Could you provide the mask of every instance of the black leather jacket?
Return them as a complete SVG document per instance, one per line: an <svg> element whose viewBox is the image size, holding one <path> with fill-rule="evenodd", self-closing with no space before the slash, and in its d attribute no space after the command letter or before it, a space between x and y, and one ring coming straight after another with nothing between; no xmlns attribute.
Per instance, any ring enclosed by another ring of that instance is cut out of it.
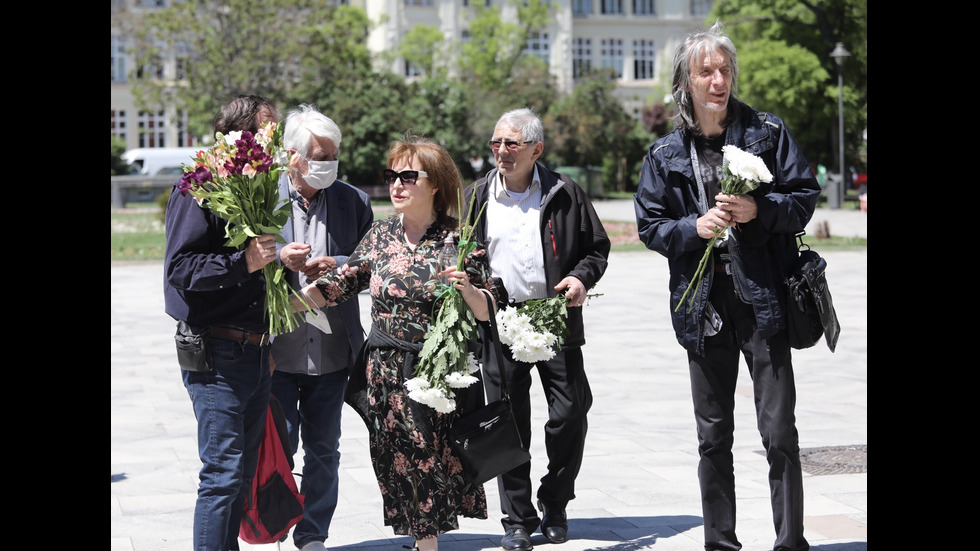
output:
<svg viewBox="0 0 980 551"><path fill-rule="evenodd" d="M549 298L558 295L553 288L567 275L577 277L589 291L598 281L606 271L611 242L593 206L584 190L569 177L550 170L540 163L536 163L541 182L542 196L540 223L546 282ZM585 343L582 307L569 308L566 323L569 333L563 347L581 346ZM492 169L487 175L467 187L464 193L465 204L467 209L475 191L478 202L473 210L474 214L488 201L488 185L496 176L496 169ZM477 226L476 235L479 242L486 243L486 213Z"/></svg>
<svg viewBox="0 0 980 551"><path fill-rule="evenodd" d="M797 255L795 235L804 230L814 211L820 194L820 187L809 164L780 118L769 113L759 112L739 102L739 115L730 132L730 143L763 159L773 176L772 183L762 183L748 195L755 197L759 213L753 221L730 228L729 253L732 257L736 290L740 298L753 306L757 330L765 338L785 329L786 277ZM674 311L689 282L693 278L708 241L697 234L696 219L704 214L699 206L697 185L692 166L689 134L676 130L659 139L650 147L643 163L634 203L639 237L646 247L667 257L670 271L670 302L673 325L678 342L687 349L703 355L705 338L703 317L714 275L712 264L706 269L701 289L691 313L685 305Z"/></svg>

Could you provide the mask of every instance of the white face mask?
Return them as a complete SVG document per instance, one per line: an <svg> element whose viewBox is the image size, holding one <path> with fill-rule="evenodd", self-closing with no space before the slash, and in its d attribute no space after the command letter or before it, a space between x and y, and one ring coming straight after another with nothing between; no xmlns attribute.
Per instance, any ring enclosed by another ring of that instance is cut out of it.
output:
<svg viewBox="0 0 980 551"><path fill-rule="evenodd" d="M339 166L339 161L307 161L308 167L307 174L303 177L307 185L315 189L327 189L336 179Z"/></svg>

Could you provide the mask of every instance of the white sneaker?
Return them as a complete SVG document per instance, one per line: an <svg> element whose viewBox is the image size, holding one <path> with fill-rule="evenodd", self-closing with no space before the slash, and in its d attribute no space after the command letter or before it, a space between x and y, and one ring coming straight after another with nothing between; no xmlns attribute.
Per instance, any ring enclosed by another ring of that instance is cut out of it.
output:
<svg viewBox="0 0 980 551"><path fill-rule="evenodd" d="M313 542L308 543L301 548L301 551L328 551L322 542L313 541Z"/></svg>

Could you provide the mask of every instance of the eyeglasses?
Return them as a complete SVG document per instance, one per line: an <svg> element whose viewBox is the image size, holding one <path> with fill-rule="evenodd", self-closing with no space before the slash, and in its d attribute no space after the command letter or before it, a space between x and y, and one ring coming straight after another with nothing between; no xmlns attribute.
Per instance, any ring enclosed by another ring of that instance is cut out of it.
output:
<svg viewBox="0 0 980 551"><path fill-rule="evenodd" d="M490 140L488 144L492 150L495 149L499 149L503 144L508 150L513 151L517 150L521 145L527 144L534 143L533 141L527 141L501 140Z"/></svg>
<svg viewBox="0 0 980 551"><path fill-rule="evenodd" d="M418 178L421 177L427 177L427 173L425 171L417 170L406 170L399 173L389 169L383 170L383 178L385 183L390 186L394 185L395 180L399 179L403 186L415 185Z"/></svg>

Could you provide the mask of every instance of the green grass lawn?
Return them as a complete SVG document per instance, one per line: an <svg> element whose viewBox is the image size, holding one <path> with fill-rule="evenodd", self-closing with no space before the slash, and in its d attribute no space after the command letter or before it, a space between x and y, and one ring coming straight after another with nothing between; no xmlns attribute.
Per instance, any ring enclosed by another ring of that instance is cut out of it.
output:
<svg viewBox="0 0 980 551"><path fill-rule="evenodd" d="M149 205L142 208L111 209L110 218L111 226L110 230L111 244L110 261L157 260L163 260L165 240L164 228L160 212L154 205Z"/></svg>
<svg viewBox="0 0 980 551"><path fill-rule="evenodd" d="M161 213L157 205L150 203L145 204L132 204L126 209L111 208L110 218L111 224L111 238L110 261L162 261L164 256L165 236ZM644 245L637 238L635 224L624 222L606 222L606 229L613 243L612 251L646 250ZM845 238L832 236L824 240L808 234L804 238L804 242L821 251L829 249L840 250L855 250L867 247L867 239L854 237ZM395 212L388 202L374 202L375 218L383 218ZM844 208L857 208L856 205L849 205L845 202ZM624 196L614 198L632 198L632 193Z"/></svg>

